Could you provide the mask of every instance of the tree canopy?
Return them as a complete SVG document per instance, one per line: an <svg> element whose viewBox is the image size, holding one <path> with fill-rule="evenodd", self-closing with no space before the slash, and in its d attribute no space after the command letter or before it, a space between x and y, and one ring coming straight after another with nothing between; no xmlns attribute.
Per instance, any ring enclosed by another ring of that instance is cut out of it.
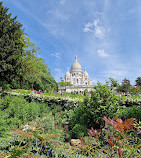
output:
<svg viewBox="0 0 141 158"><path fill-rule="evenodd" d="M17 21L17 17L11 18L11 14L8 14L8 8L4 8L2 4L2 2L0 2L0 60L0 71L1 81L5 81L9 83L11 83L13 78L14 78L19 75L18 73L21 66L21 56L22 56L24 52L23 50L24 44L22 40L22 35L24 34L24 30L22 28L22 24Z"/></svg>
<svg viewBox="0 0 141 158"><path fill-rule="evenodd" d="M132 87L130 83L130 80L126 78L125 77L122 81L122 83L120 87L118 89L119 91L124 92L126 93L131 91L132 89Z"/></svg>
<svg viewBox="0 0 141 158"><path fill-rule="evenodd" d="M136 84L134 84L138 87L141 87L141 77L139 77L135 80Z"/></svg>
<svg viewBox="0 0 141 158"><path fill-rule="evenodd" d="M59 84L58 85L63 87L66 86L73 86L70 82L66 82L62 81L57 83Z"/></svg>
<svg viewBox="0 0 141 158"><path fill-rule="evenodd" d="M39 54L40 48L35 46L26 35L24 32L24 29L22 29L22 24L17 21L17 17L11 18L11 14L8 14L8 8L4 8L1 1L0 6L0 60L0 76L1 80L0 84L3 88L3 84L9 84L11 88L38 89L36 90L40 89L50 91L51 89L56 90L57 90L58 86L56 82L52 76L51 75L50 70L44 60L44 59L37 57L38 52Z"/></svg>
<svg viewBox="0 0 141 158"><path fill-rule="evenodd" d="M110 76L109 81L106 81L106 84L110 87L119 87L119 85L118 81L114 79L111 77Z"/></svg>

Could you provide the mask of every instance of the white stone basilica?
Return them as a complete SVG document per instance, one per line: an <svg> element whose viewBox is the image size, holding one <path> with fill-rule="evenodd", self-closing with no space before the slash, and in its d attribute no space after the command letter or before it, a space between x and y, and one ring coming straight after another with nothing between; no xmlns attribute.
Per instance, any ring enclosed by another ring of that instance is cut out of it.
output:
<svg viewBox="0 0 141 158"><path fill-rule="evenodd" d="M59 91L60 93L67 92L77 92L83 94L85 89L89 89L87 90L90 91L92 87L92 82L89 78L89 76L87 72L86 71L86 67L83 74L82 69L82 68L78 61L77 60L77 56L75 56L75 60L73 64L72 63L71 68L70 73L68 68L67 67L67 71L64 78L64 82L69 82L74 86L71 86L59 87Z"/></svg>

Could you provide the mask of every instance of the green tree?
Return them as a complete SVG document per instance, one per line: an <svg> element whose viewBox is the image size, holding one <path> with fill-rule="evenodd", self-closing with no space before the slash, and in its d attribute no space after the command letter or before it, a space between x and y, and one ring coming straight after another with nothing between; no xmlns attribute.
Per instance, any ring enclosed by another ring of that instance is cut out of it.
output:
<svg viewBox="0 0 141 158"><path fill-rule="evenodd" d="M49 69L47 64L45 63L44 59L40 58L37 57L38 53L39 55L40 48L35 46L34 43L31 43L29 38L24 36L23 37L25 44L24 48L25 54L22 58L22 70L21 70L23 78L22 85L27 87L28 89L30 88L38 90L39 89L50 91L53 90L57 90L58 88L58 86L56 82L52 76L51 77L50 69Z"/></svg>
<svg viewBox="0 0 141 158"><path fill-rule="evenodd" d="M114 79L111 77L110 76L109 81L106 81L106 84L110 87L119 87L119 85L118 81Z"/></svg>
<svg viewBox="0 0 141 158"><path fill-rule="evenodd" d="M19 88L30 89L32 88L46 90L57 90L58 86L56 82L52 76L48 67L44 60L42 58L38 58L37 56L40 50L40 48L35 46L30 40L29 38L25 36L24 31L22 28L22 24L21 24L15 19L18 17L11 18L11 14L8 14L8 8L4 8L1 1L0 6L0 60L0 75L1 79L0 86L4 87ZM5 84L9 86L7 86L3 85Z"/></svg>
<svg viewBox="0 0 141 158"><path fill-rule="evenodd" d="M12 81L14 79L19 76L19 70L21 66L21 58L20 58L23 54L24 53L23 49L24 43L22 39L22 35L24 34L24 30L22 28L22 24L17 21L17 17L11 18L11 14L8 14L8 8L4 7L2 4L2 2L0 2L0 71L1 81L5 81L10 84Z"/></svg>
<svg viewBox="0 0 141 158"><path fill-rule="evenodd" d="M135 80L136 84L134 84L138 87L141 87L141 77L139 77Z"/></svg>
<svg viewBox="0 0 141 158"><path fill-rule="evenodd" d="M131 92L133 88L130 83L130 80L125 78L124 78L121 85L118 90L119 91L127 93L127 92Z"/></svg>
<svg viewBox="0 0 141 158"><path fill-rule="evenodd" d="M117 98L115 93L111 91L109 87L106 85L102 85L102 84L98 82L98 83L91 92L91 97L90 95L85 98L84 103L81 105L75 108L74 113L75 114L71 115L70 122L70 128L72 128L77 124L85 125L88 128L92 127L97 128L103 127L104 123L102 119L105 116L109 117L113 117L118 108L119 103L117 102Z"/></svg>
<svg viewBox="0 0 141 158"><path fill-rule="evenodd" d="M57 85L62 86L73 86L70 82L66 82L62 81L57 83L59 84Z"/></svg>

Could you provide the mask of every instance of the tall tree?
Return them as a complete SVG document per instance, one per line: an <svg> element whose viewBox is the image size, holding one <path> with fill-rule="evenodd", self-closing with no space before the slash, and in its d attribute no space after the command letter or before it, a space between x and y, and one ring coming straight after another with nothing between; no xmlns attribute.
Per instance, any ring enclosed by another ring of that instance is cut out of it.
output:
<svg viewBox="0 0 141 158"><path fill-rule="evenodd" d="M37 55L40 49L30 42L30 39L26 37L23 29L22 28L22 24L21 24L15 19L18 17L11 18L11 14L8 14L8 8L5 8L2 4L2 2L0 2L0 82L0 86L4 87L3 84L5 82L10 85L11 88L23 88L27 89L32 88L46 90L52 89L57 90L58 86L56 82L52 76L51 77L50 71L47 65L42 58L38 58Z"/></svg>
<svg viewBox="0 0 141 158"><path fill-rule="evenodd" d="M130 81L131 80L124 78L120 87L119 86L119 91L124 92L126 93L131 91L132 87L130 83Z"/></svg>
<svg viewBox="0 0 141 158"><path fill-rule="evenodd" d="M138 87L141 87L141 77L139 77L135 80L136 84L134 84Z"/></svg>
<svg viewBox="0 0 141 158"><path fill-rule="evenodd" d="M37 89L48 90L46 91L53 89L53 90L57 90L58 88L58 86L56 82L52 76L51 75L50 70L48 67L48 66L42 58L38 58L37 56L39 51L40 51L40 48L35 46L34 43L31 43L29 38L25 36L23 36L23 37L25 44L24 48L25 54L26 55L22 56L22 68L21 70L23 78L22 85L23 83L23 88L27 87L28 89L30 88L34 89L33 88L37 90Z"/></svg>
<svg viewBox="0 0 141 158"><path fill-rule="evenodd" d="M17 21L17 17L11 18L11 14L8 14L8 8L4 7L2 4L2 2L0 2L0 77L1 81L6 81L7 83L11 83L12 81L12 79L16 78L19 74L19 69L21 66L21 58L20 58L24 51L23 50L24 42L23 44L22 36L24 33L23 29L22 28L22 24Z"/></svg>
<svg viewBox="0 0 141 158"><path fill-rule="evenodd" d="M114 79L111 77L110 76L109 81L106 81L106 84L110 87L118 87L119 85L118 81Z"/></svg>

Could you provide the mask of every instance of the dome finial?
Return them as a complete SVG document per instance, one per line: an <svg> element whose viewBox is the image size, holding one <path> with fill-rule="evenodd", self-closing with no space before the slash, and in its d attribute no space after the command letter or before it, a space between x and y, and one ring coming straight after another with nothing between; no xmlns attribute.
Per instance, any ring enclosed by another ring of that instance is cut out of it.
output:
<svg viewBox="0 0 141 158"><path fill-rule="evenodd" d="M75 61L77 61L77 55L75 55Z"/></svg>
<svg viewBox="0 0 141 158"><path fill-rule="evenodd" d="M84 70L86 71L86 66Z"/></svg>
<svg viewBox="0 0 141 158"><path fill-rule="evenodd" d="M67 66L67 71L69 71L68 67Z"/></svg>

